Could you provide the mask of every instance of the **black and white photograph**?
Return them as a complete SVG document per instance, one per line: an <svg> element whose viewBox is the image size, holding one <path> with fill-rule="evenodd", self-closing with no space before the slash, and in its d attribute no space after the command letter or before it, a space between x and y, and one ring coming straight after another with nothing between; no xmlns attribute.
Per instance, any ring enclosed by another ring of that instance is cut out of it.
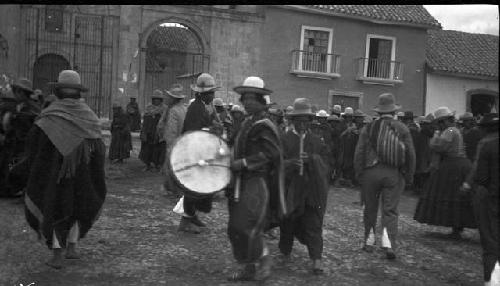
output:
<svg viewBox="0 0 500 286"><path fill-rule="evenodd" d="M24 4L0 4L0 273L0 286L184 286L423 285L500 286L499 223L499 6L490 4L406 5L151 5L94 5L78 2L66 5L37 2Z"/></svg>

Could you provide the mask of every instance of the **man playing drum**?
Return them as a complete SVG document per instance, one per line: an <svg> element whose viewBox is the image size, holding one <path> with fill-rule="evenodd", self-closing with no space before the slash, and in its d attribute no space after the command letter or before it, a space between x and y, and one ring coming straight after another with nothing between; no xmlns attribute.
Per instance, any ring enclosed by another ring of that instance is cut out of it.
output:
<svg viewBox="0 0 500 286"><path fill-rule="evenodd" d="M197 79L196 85L191 85L191 89L196 92L195 99L189 106L184 120L183 133L190 131L206 129L211 129L213 123L206 106L212 103L215 91L218 87L215 86L215 80L210 74L202 73ZM184 207L184 214L181 219L178 230L180 231L192 233L200 233L200 227L205 227L204 223L200 221L196 214L196 211L201 211L206 213L211 212L213 196L207 196L203 198L194 198L196 197L186 195L184 198L183 209Z"/></svg>
<svg viewBox="0 0 500 286"><path fill-rule="evenodd" d="M262 79L257 77L248 77L241 86L235 87L234 90L241 95L240 100L248 114L236 138L234 148L234 157L231 163L231 169L233 173L234 185L229 188L227 193L229 214L228 235L232 246L233 254L237 262L244 265L243 269L233 274L229 279L234 281L243 280L264 280L270 276L272 260L264 238L264 230L269 227L274 218L283 216L286 212L286 207L284 201L284 176L282 148L278 129L272 121L266 118L266 101L264 96L273 92L264 88L264 83Z"/></svg>

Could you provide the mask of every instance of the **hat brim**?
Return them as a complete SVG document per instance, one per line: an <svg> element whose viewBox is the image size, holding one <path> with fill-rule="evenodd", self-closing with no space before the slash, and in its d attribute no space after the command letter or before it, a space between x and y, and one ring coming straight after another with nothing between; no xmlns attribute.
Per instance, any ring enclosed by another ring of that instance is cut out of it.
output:
<svg viewBox="0 0 500 286"><path fill-rule="evenodd" d="M311 112L296 112L292 111L285 116L289 117L304 116L308 116L315 117L316 115L315 113Z"/></svg>
<svg viewBox="0 0 500 286"><path fill-rule="evenodd" d="M384 113L393 112L401 109L402 107L400 105L396 104L392 104L384 107L380 107L378 106L372 109L375 110L373 111L380 113Z"/></svg>
<svg viewBox="0 0 500 286"><path fill-rule="evenodd" d="M268 95L272 93L273 91L270 90L265 88L261 88L244 86L238 86L233 88L234 91L241 95L241 94L248 93L254 93L264 95Z"/></svg>
<svg viewBox="0 0 500 286"><path fill-rule="evenodd" d="M166 91L166 93L170 96L174 98L178 98L181 99L186 97L185 95L181 94L174 94L169 91Z"/></svg>
<svg viewBox="0 0 500 286"><path fill-rule="evenodd" d="M434 119L433 122L436 122L444 118L454 117L455 115L455 111L452 112L448 114L444 115L443 115Z"/></svg>
<svg viewBox="0 0 500 286"><path fill-rule="evenodd" d="M80 84L72 84L53 82L49 82L48 84L49 86L53 86L55 88L69 88L79 90L83 92L89 91L87 90L89 89Z"/></svg>
<svg viewBox="0 0 500 286"><path fill-rule="evenodd" d="M34 90L28 87L21 85L19 85L15 83L14 82L11 86L14 88L16 88L24 90L29 92L34 93Z"/></svg>
<svg viewBox="0 0 500 286"><path fill-rule="evenodd" d="M211 87L199 87L194 84L191 84L190 87L193 91L200 93L208 92L213 91L214 91L220 88L220 87L215 86Z"/></svg>

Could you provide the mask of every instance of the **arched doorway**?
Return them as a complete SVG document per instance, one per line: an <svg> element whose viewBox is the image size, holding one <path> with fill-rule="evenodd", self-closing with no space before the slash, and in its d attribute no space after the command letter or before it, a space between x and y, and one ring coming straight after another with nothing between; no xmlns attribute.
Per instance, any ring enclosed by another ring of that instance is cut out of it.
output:
<svg viewBox="0 0 500 286"><path fill-rule="evenodd" d="M185 25L175 22L165 22L156 26L147 37L146 48L145 81L144 86L145 104L147 105L154 89L160 89L164 90L169 88L172 84L177 82L182 84L187 95L191 95L189 85L196 79L196 75L209 69L209 56L204 54L204 49L200 38L194 30Z"/></svg>
<svg viewBox="0 0 500 286"><path fill-rule="evenodd" d="M486 89L479 89L475 90L472 90L467 93L468 98L469 110L474 116L481 115L487 113L494 112L498 112L499 96L498 92L493 91Z"/></svg>
<svg viewBox="0 0 500 286"><path fill-rule="evenodd" d="M33 69L33 85L34 89L38 89L42 90L43 94L48 94L52 92L50 88L47 83L57 81L59 73L63 70L70 69L70 63L62 56L57 54L49 53L38 57L34 64Z"/></svg>

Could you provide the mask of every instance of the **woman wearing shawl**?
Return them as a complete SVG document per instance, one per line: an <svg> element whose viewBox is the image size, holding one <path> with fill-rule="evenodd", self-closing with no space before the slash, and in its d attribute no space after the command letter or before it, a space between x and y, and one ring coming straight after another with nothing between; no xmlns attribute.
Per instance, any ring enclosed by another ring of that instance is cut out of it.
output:
<svg viewBox="0 0 500 286"><path fill-rule="evenodd" d="M152 98L152 105L147 106L143 117L143 124L140 135L141 143L141 148L139 156L139 159L146 164L145 170L147 171L151 170L152 163L158 172L160 170L165 158L165 142L160 142L157 125L166 107L163 103L163 93L159 90L154 90Z"/></svg>
<svg viewBox="0 0 500 286"><path fill-rule="evenodd" d="M43 110L29 134L27 141L27 163L29 170L25 200L25 215L29 224L47 244L48 248L53 250L53 258L46 263L52 267L58 269L64 265L63 251L67 249L65 259L78 259L79 257L75 249L77 241L85 236L99 216L106 194L106 188L104 172L105 152L105 146L101 138L101 129L99 120L94 112L84 103L79 100L81 91L87 90L80 83L80 77L77 72L70 70L64 70L59 75L58 81L55 85L56 95L59 99Z"/></svg>
<svg viewBox="0 0 500 286"><path fill-rule="evenodd" d="M123 163L123 159L130 158L130 152L132 149L132 144L130 130L130 124L129 116L123 112L122 106L117 105L113 105L113 120L111 124L111 142L109 150L109 158L111 162L118 163Z"/></svg>

